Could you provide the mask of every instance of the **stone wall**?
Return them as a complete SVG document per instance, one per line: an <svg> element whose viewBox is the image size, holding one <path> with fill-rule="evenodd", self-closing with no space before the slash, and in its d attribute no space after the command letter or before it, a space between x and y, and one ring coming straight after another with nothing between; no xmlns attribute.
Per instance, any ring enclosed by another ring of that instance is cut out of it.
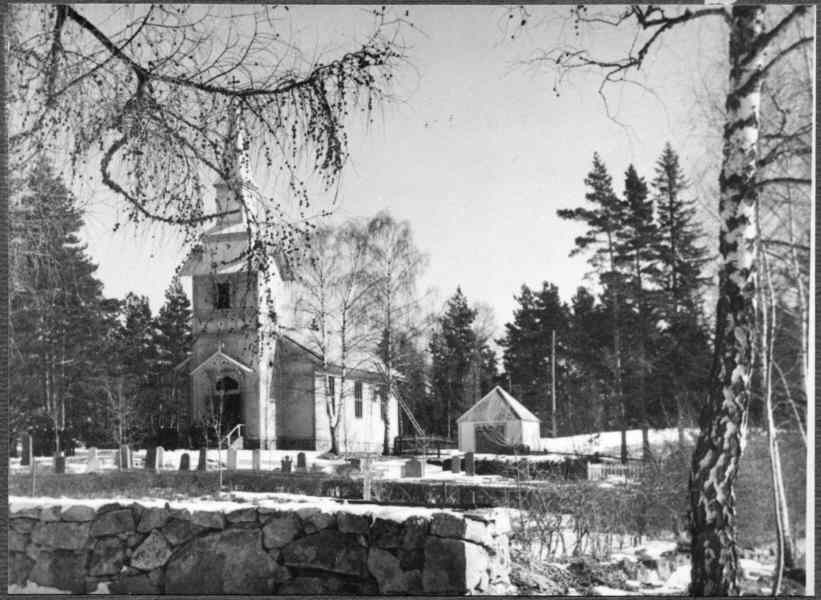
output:
<svg viewBox="0 0 821 600"><path fill-rule="evenodd" d="M24 499L10 502L9 583L18 585L35 584L86 594L101 587L117 594L501 594L510 593L509 524L506 514L497 510L462 512L366 505L272 503L202 502L195 509L155 502L113 503L106 501Z"/></svg>

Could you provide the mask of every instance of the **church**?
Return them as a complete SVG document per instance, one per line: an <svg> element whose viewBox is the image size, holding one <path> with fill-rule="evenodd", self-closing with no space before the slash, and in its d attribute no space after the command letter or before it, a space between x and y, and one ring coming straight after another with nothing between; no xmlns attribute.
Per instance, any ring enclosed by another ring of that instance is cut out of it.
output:
<svg viewBox="0 0 821 600"><path fill-rule="evenodd" d="M215 184L218 217L183 263L180 275L191 278L193 347L190 356L178 369L188 373L190 381L190 421L218 428L230 443L246 448L268 448L328 451L331 447L328 401L332 396L338 408L337 440L339 452L382 452L386 415L390 446L398 433L398 400L390 393L383 403L384 391L378 371L345 368L345 390L341 384L342 368L324 361L307 343L306 331L299 326L294 305L296 278L291 266L280 256L273 257L265 277L242 254L248 243L249 207L259 206L259 194L252 180L241 134L233 137L232 182L218 180ZM242 202L235 192L241 190Z"/></svg>

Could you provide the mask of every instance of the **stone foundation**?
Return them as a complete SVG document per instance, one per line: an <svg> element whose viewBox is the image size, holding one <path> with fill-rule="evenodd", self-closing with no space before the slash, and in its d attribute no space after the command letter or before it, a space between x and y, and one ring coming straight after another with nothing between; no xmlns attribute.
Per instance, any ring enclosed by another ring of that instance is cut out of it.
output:
<svg viewBox="0 0 821 600"><path fill-rule="evenodd" d="M29 582L78 593L91 593L103 582L116 594L510 594L509 520L500 510L454 511L362 505L277 503L272 501L187 503L187 507L159 502L120 503L21 498L10 501L9 540L9 583L23 586Z"/></svg>

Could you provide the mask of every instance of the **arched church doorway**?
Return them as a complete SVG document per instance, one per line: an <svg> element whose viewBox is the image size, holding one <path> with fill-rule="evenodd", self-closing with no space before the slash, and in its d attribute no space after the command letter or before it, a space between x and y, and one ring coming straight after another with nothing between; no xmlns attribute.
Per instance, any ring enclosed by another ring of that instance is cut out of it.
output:
<svg viewBox="0 0 821 600"><path fill-rule="evenodd" d="M214 398L215 400L215 414L219 410L220 418L220 425L221 435L224 435L231 431L236 425L242 422L242 407L240 387L238 382L230 376L225 376L220 378L216 381Z"/></svg>

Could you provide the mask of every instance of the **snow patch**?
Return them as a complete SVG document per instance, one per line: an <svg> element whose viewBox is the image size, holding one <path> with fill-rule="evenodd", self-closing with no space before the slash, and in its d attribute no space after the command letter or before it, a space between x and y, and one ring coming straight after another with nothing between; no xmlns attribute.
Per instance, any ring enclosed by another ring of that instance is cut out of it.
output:
<svg viewBox="0 0 821 600"><path fill-rule="evenodd" d="M70 594L70 591L62 590L56 588L44 586L28 581L24 587L18 584L10 584L8 588L8 594Z"/></svg>

